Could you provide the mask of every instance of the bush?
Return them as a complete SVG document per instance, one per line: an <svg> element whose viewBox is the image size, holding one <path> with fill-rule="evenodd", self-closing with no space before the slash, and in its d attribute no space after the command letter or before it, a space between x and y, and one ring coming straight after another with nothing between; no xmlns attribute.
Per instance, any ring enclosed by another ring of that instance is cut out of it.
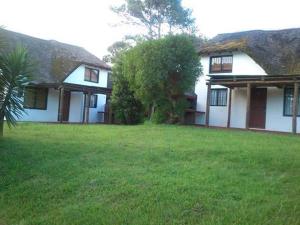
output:
<svg viewBox="0 0 300 225"><path fill-rule="evenodd" d="M123 70L123 56L120 56L116 62L113 68L113 82L114 84L112 94L111 105L112 103L112 108L115 114L115 118L122 124L135 124L143 122L143 114L144 110L141 102L134 97L134 91L130 90L129 84L128 80L124 77Z"/></svg>

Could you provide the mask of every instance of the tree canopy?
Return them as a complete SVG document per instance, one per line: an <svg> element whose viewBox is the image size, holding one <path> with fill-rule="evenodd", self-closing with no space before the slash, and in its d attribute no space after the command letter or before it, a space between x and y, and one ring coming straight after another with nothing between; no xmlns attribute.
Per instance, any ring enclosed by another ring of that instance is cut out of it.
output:
<svg viewBox="0 0 300 225"><path fill-rule="evenodd" d="M146 109L152 108L150 117L158 122L163 122L174 123L179 122L183 114L186 100L184 94L193 87L201 71L201 67L199 58L194 47L192 37L185 35L171 35L158 40L153 40L144 42L127 51L122 58L122 72L129 85L129 89L132 91L135 98L142 102Z"/></svg>
<svg viewBox="0 0 300 225"><path fill-rule="evenodd" d="M192 16L192 11L183 7L180 0L125 0L125 3L119 6L110 7L114 12L121 16L125 19L124 23L134 25L139 25L145 27L149 33L145 36L149 39L155 39L159 38L163 35L174 33L178 30L183 31L187 31L191 32L195 31L195 20Z"/></svg>

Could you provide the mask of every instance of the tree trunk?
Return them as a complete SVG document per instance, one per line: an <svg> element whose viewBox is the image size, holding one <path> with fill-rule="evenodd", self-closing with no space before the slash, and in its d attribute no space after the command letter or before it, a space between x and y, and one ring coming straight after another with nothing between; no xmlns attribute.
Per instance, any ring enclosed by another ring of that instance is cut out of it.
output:
<svg viewBox="0 0 300 225"><path fill-rule="evenodd" d="M4 120L2 119L0 119L0 138L2 138L4 133Z"/></svg>
<svg viewBox="0 0 300 225"><path fill-rule="evenodd" d="M154 102L151 107L151 114L150 118L154 118L153 117L155 111L155 107L156 105Z"/></svg>
<svg viewBox="0 0 300 225"><path fill-rule="evenodd" d="M173 25L169 24L169 34L172 34L172 26Z"/></svg>
<svg viewBox="0 0 300 225"><path fill-rule="evenodd" d="M162 38L161 37L161 23L159 23L158 28L158 39Z"/></svg>

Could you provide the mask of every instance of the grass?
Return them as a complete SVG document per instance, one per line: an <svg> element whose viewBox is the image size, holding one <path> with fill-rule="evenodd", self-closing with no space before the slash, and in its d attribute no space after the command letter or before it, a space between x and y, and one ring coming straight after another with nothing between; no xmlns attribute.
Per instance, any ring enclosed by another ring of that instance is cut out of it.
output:
<svg viewBox="0 0 300 225"><path fill-rule="evenodd" d="M229 225L239 224L244 225L300 225L300 136L188 127L160 125L121 126L97 125L84 126L78 125L60 125L23 123L13 130L6 129L4 139L0 140L0 225L73 224L83 225L104 224L142 224L182 224Z"/></svg>

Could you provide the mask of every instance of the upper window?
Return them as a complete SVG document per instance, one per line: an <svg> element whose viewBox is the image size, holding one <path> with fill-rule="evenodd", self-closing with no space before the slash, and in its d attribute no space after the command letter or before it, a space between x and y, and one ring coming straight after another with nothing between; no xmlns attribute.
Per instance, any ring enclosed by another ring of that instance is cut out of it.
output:
<svg viewBox="0 0 300 225"><path fill-rule="evenodd" d="M85 69L84 80L87 81L91 82L98 83L99 79L99 70L93 68L85 67Z"/></svg>
<svg viewBox="0 0 300 225"><path fill-rule="evenodd" d="M227 89L211 89L210 104L212 106L226 106L227 104Z"/></svg>
<svg viewBox="0 0 300 225"><path fill-rule="evenodd" d="M90 98L89 107L92 108L97 108L97 97L99 96L95 95L91 95Z"/></svg>
<svg viewBox="0 0 300 225"><path fill-rule="evenodd" d="M233 55L229 56L214 56L210 58L210 73L221 73L232 72Z"/></svg>
<svg viewBox="0 0 300 225"><path fill-rule="evenodd" d="M292 88L285 88L284 95L284 116L292 116L293 112L293 108L294 94L294 89ZM300 116L300 95L298 98L298 114L296 115Z"/></svg>
<svg viewBox="0 0 300 225"><path fill-rule="evenodd" d="M47 103L48 89L46 88L38 88L26 87L24 93L24 108L35 109L39 109L46 110L47 108Z"/></svg>

